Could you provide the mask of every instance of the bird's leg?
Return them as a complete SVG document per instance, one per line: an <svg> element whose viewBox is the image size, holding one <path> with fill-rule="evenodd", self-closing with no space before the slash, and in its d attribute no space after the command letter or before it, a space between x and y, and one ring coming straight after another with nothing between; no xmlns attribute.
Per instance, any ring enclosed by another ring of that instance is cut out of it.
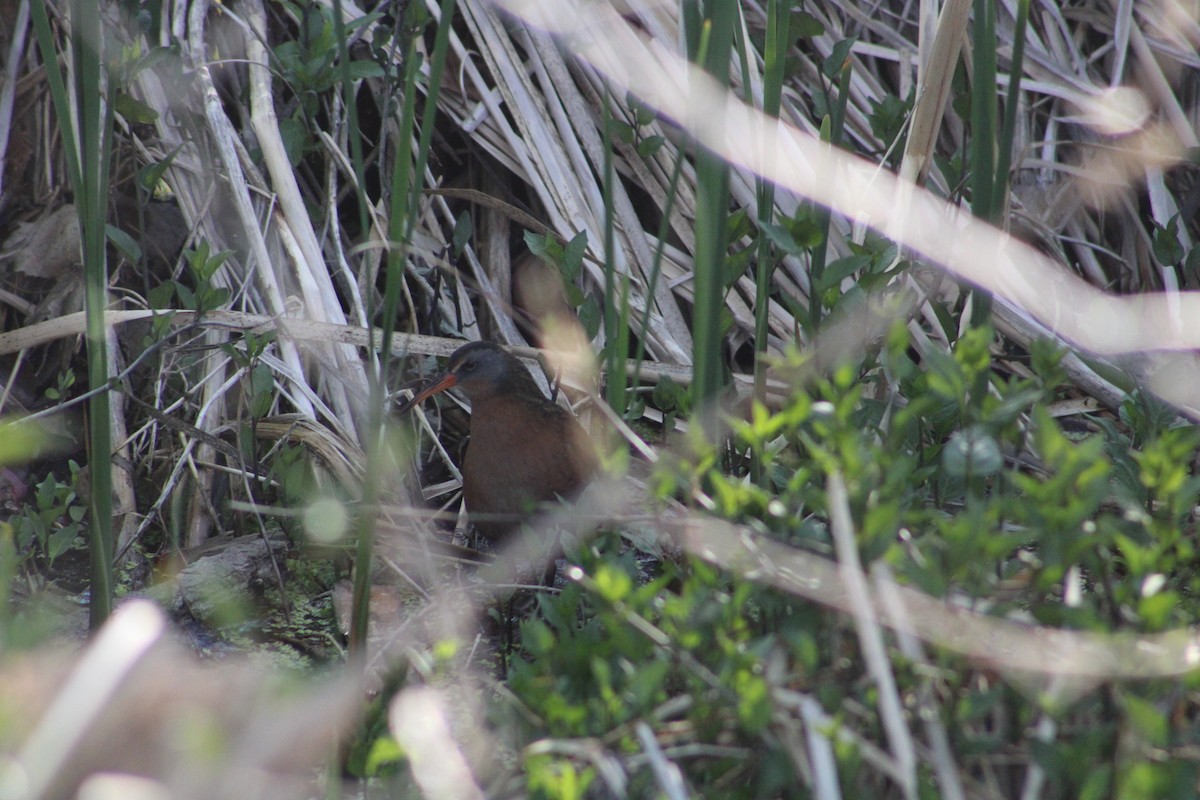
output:
<svg viewBox="0 0 1200 800"><path fill-rule="evenodd" d="M502 617L500 657L501 678L507 680L507 671L508 659L514 648L515 634L513 623L514 611L513 605L514 595L511 594L499 604L499 612Z"/></svg>
<svg viewBox="0 0 1200 800"><path fill-rule="evenodd" d="M515 636L512 622L513 610L513 594L494 594L484 609L480 619L480 633L489 643L496 658L496 666L499 676L502 680L507 678L507 672L509 656L515 647Z"/></svg>
<svg viewBox="0 0 1200 800"><path fill-rule="evenodd" d="M542 575L541 584L546 587L553 587L557 572L557 561L552 554L547 556L545 567Z"/></svg>
<svg viewBox="0 0 1200 800"><path fill-rule="evenodd" d="M546 560L541 582L543 586L550 588L554 588L557 571L557 560L558 554L563 552L563 533L561 529L556 527L551 547L543 554Z"/></svg>

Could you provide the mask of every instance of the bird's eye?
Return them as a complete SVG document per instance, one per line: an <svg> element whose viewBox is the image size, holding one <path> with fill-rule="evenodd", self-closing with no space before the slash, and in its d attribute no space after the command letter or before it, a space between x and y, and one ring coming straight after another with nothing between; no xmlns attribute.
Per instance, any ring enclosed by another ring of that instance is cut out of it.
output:
<svg viewBox="0 0 1200 800"><path fill-rule="evenodd" d="M474 361L467 361L460 368L462 372L470 372L474 370L476 365Z"/></svg>

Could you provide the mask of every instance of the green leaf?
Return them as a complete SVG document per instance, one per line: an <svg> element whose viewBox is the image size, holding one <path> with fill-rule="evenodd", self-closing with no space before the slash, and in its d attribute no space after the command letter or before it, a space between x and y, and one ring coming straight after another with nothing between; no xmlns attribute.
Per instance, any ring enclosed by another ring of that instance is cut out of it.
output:
<svg viewBox="0 0 1200 800"><path fill-rule="evenodd" d="M174 287L180 299L180 303L184 309L193 310L199 310L197 307L195 294L191 288L182 283L175 282Z"/></svg>
<svg viewBox="0 0 1200 800"><path fill-rule="evenodd" d="M138 179L144 188L152 192L156 191L166 172L170 167L183 146L179 145L161 161L149 164L139 170Z"/></svg>
<svg viewBox="0 0 1200 800"><path fill-rule="evenodd" d="M274 395L274 376L272 370L265 364L257 363L251 372L251 402L250 406L251 414L256 418L261 418L269 412L273 403Z"/></svg>
<svg viewBox="0 0 1200 800"><path fill-rule="evenodd" d="M1112 766L1108 764L1093 763L1085 779L1079 795L1080 800L1103 800L1111 796Z"/></svg>
<svg viewBox="0 0 1200 800"><path fill-rule="evenodd" d="M396 740L390 736L380 736L372 744L366 757L363 772L364 777L373 777L378 775L383 767L397 764L405 759L404 751Z"/></svg>
<svg viewBox="0 0 1200 800"><path fill-rule="evenodd" d="M815 17L807 12L797 11L791 15L789 22L789 31L792 41L801 38L814 38L825 34L825 26Z"/></svg>
<svg viewBox="0 0 1200 800"><path fill-rule="evenodd" d="M872 132L883 144L890 145L900 134L904 127L911 105L895 95L887 95L882 100L876 101L872 100L869 121Z"/></svg>
<svg viewBox="0 0 1200 800"><path fill-rule="evenodd" d="M798 208L794 216L786 222L787 228L802 248L812 248L824 243L825 237L821 216L822 210L807 204Z"/></svg>
<svg viewBox="0 0 1200 800"><path fill-rule="evenodd" d="M158 120L157 111L141 101L124 92L116 92L114 102L114 111L131 124L151 124Z"/></svg>
<svg viewBox="0 0 1200 800"><path fill-rule="evenodd" d="M752 732L761 731L769 724L772 712L768 688L765 680L748 669L741 669L735 675L735 690L738 696L737 711L740 723Z"/></svg>
<svg viewBox="0 0 1200 800"><path fill-rule="evenodd" d="M821 71L827 78L836 79L847 64L852 47L856 43L856 39L842 39L836 43L832 49L830 56L823 61Z"/></svg>
<svg viewBox="0 0 1200 800"><path fill-rule="evenodd" d="M578 312L579 321L590 341L596 338L599 332L602 320L602 312L595 296L588 295L579 307Z"/></svg>
<svg viewBox="0 0 1200 800"><path fill-rule="evenodd" d="M197 276L200 280L206 282L210 281L217 271L228 259L234 253L229 250L225 250L204 259L198 266L196 270Z"/></svg>
<svg viewBox="0 0 1200 800"><path fill-rule="evenodd" d="M751 260L757 251L755 247L748 246L727 255L724 267L725 271L724 287L729 290L746 271Z"/></svg>
<svg viewBox="0 0 1200 800"><path fill-rule="evenodd" d="M575 283L569 282L563 283L563 291L566 301L570 307L577 308L583 304L585 300L585 296L583 292Z"/></svg>
<svg viewBox="0 0 1200 800"><path fill-rule="evenodd" d="M1185 258L1184 265L1185 275L1189 278L1193 285L1200 282L1200 244L1192 247Z"/></svg>
<svg viewBox="0 0 1200 800"><path fill-rule="evenodd" d="M959 363L953 358L940 349L934 348L924 355L928 370L925 376L929 390L943 399L960 403L966 395L966 381Z"/></svg>
<svg viewBox="0 0 1200 800"><path fill-rule="evenodd" d="M1133 729L1146 738L1150 744L1161 747L1168 743L1170 734L1170 724L1167 714L1153 703L1126 692L1121 698L1121 704L1126 718L1132 725Z"/></svg>
<svg viewBox="0 0 1200 800"><path fill-rule="evenodd" d="M122 230L110 224L106 224L105 229L107 238L131 264L135 264L141 259L142 253L141 248L131 236Z"/></svg>
<svg viewBox="0 0 1200 800"><path fill-rule="evenodd" d="M651 107L642 102L637 96L628 91L625 96L625 101L626 105L634 114L636 123L639 127L647 125L653 121L656 117L656 111Z"/></svg>
<svg viewBox="0 0 1200 800"><path fill-rule="evenodd" d="M351 62L348 66L350 74L352 80L358 80L372 78L381 78L386 76L386 72L382 66L375 61L367 60L359 60Z"/></svg>
<svg viewBox="0 0 1200 800"><path fill-rule="evenodd" d="M976 426L963 431L954 432L942 453L943 465L949 475L960 478L971 477L984 477L996 474L1003 468L1004 462L1002 452L997 441L982 428Z"/></svg>
<svg viewBox="0 0 1200 800"><path fill-rule="evenodd" d="M226 305L231 295L231 289L224 287L218 288L211 288L204 291L196 310L202 312L213 310Z"/></svg>
<svg viewBox="0 0 1200 800"><path fill-rule="evenodd" d="M290 165L296 167L301 161L308 143L308 134L306 126L297 116L293 115L279 120L278 128Z"/></svg>
<svg viewBox="0 0 1200 800"><path fill-rule="evenodd" d="M372 12L345 23L345 33L352 33L362 27L382 19L383 15L381 12Z"/></svg>
<svg viewBox="0 0 1200 800"><path fill-rule="evenodd" d="M575 281L581 273L583 258L588 246L588 239L586 231L580 231L568 242L562 253L560 268L566 281Z"/></svg>
<svg viewBox="0 0 1200 800"><path fill-rule="evenodd" d="M529 231L525 231L523 238L531 253L552 265L557 266L562 256L562 248L551 234L543 235Z"/></svg>
<svg viewBox="0 0 1200 800"><path fill-rule="evenodd" d="M300 56L299 43L295 41L288 41L280 44L274 50L275 58L279 61L281 70L285 73L295 74L300 64Z"/></svg>
<svg viewBox="0 0 1200 800"><path fill-rule="evenodd" d="M629 594L633 587L631 577L620 569L608 564L602 564L597 571L594 580L597 591L608 603L615 603L624 600Z"/></svg>
<svg viewBox="0 0 1200 800"><path fill-rule="evenodd" d="M1138 613L1149 630L1156 631L1164 630L1170 627L1175 610L1181 606L1181 599L1179 594L1173 591L1163 591L1142 599L1138 604Z"/></svg>
<svg viewBox="0 0 1200 800"><path fill-rule="evenodd" d="M465 211L456 218L452 239L453 251L456 257L461 255L473 235L473 219L469 211Z"/></svg>
<svg viewBox="0 0 1200 800"><path fill-rule="evenodd" d="M73 548L80 534L80 526L76 523L71 523L61 527L49 536L46 543L47 558L52 562L64 553Z"/></svg>
<svg viewBox="0 0 1200 800"><path fill-rule="evenodd" d="M271 344L277 340L278 334L278 330L269 330L262 333L256 333L250 332L246 333L243 340L245 344L247 356L252 359L256 359L260 357L264 354Z"/></svg>
<svg viewBox="0 0 1200 800"><path fill-rule="evenodd" d="M764 222L760 224L760 229L775 246L785 253L792 254L800 254L804 248L800 245L789 230L779 225Z"/></svg>
<svg viewBox="0 0 1200 800"><path fill-rule="evenodd" d="M636 150L639 156L645 158L649 158L658 152L665 145L665 138L661 135L652 135L642 139L637 145Z"/></svg>
<svg viewBox="0 0 1200 800"><path fill-rule="evenodd" d="M1179 240L1179 215L1175 214L1169 221L1166 227L1155 224L1152 239L1152 247L1156 260L1164 266L1174 266L1179 264L1183 261L1185 254L1183 247Z"/></svg>
<svg viewBox="0 0 1200 800"><path fill-rule="evenodd" d="M252 391L257 394L269 393L273 391L274 385L274 378L272 370L266 364L258 363L252 371L251 379Z"/></svg>
<svg viewBox="0 0 1200 800"><path fill-rule="evenodd" d="M678 384L668 375L664 374L653 389L652 398L655 407L662 411L669 411L678 407L682 396L686 394L686 390Z"/></svg>
<svg viewBox="0 0 1200 800"><path fill-rule="evenodd" d="M819 292L827 288L840 287L842 280L867 267L871 261L870 257L865 255L851 255L836 260L826 265L817 288Z"/></svg>
<svg viewBox="0 0 1200 800"><path fill-rule="evenodd" d="M619 119L614 118L610 118L608 122L608 134L613 139L627 144L631 144L635 141L636 135L635 129L629 124Z"/></svg>
<svg viewBox="0 0 1200 800"><path fill-rule="evenodd" d="M726 220L726 241L731 244L736 243L743 238L749 235L753 229L753 224L749 215L745 209L739 209L729 214Z"/></svg>

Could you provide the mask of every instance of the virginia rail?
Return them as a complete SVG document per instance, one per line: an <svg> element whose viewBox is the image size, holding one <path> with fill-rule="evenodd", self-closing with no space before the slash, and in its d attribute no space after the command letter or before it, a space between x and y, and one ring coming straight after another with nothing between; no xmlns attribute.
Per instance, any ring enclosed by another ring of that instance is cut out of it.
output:
<svg viewBox="0 0 1200 800"><path fill-rule="evenodd" d="M591 439L570 412L546 398L524 364L496 344L474 341L453 352L446 371L401 408L401 414L434 394L458 387L471 402L470 438L461 469L467 513L478 531L496 543L531 515L537 505L561 497L569 500L585 487L597 471L598 459Z"/></svg>

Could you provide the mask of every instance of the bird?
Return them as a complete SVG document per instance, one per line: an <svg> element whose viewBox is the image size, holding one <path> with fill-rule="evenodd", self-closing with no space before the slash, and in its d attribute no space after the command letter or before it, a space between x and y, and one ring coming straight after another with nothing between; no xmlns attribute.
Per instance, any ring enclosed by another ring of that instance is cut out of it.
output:
<svg viewBox="0 0 1200 800"><path fill-rule="evenodd" d="M497 545L530 517L538 505L560 498L573 500L598 473L599 459L592 439L569 411L546 397L522 362L497 344L482 341L465 344L452 354L445 371L400 408L402 414L434 395L454 387L464 393L471 404L470 437L461 467L467 516L478 532Z"/></svg>

